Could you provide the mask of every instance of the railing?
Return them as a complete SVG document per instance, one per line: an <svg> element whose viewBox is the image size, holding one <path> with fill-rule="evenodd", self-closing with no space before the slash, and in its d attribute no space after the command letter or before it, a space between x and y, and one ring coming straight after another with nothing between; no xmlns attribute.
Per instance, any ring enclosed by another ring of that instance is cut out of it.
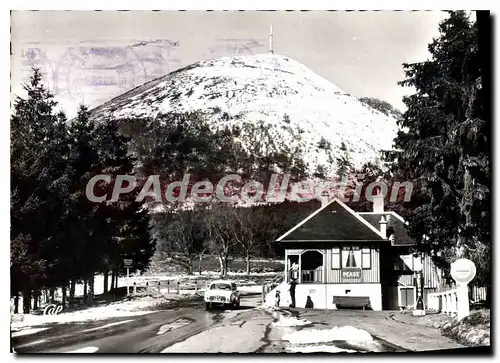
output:
<svg viewBox="0 0 500 363"><path fill-rule="evenodd" d="M467 285L459 285L454 289L442 292L432 293L428 295L428 308L440 312L453 316L456 316L459 321L470 314L469 290Z"/></svg>
<svg viewBox="0 0 500 363"><path fill-rule="evenodd" d="M283 282L284 280L285 275L283 274L278 274L278 275L274 277L271 281L266 284L262 284L262 301L263 305L265 303L266 295Z"/></svg>
<svg viewBox="0 0 500 363"><path fill-rule="evenodd" d="M323 271L321 270L302 270L301 273L301 278L302 276L301 282L304 283L322 282L322 275Z"/></svg>
<svg viewBox="0 0 500 363"><path fill-rule="evenodd" d="M458 313L458 292L457 289L455 289L442 292L430 293L427 298L427 304L429 309L432 310L454 316Z"/></svg>
<svg viewBox="0 0 500 363"><path fill-rule="evenodd" d="M163 293L171 294L179 294L181 290L193 290L196 292L204 286L203 283L196 280L191 283L184 283L181 285L179 281L171 281L167 280L165 281L133 281L129 287L129 294L136 296L144 295L148 295L152 293L156 293L161 294L163 289Z"/></svg>

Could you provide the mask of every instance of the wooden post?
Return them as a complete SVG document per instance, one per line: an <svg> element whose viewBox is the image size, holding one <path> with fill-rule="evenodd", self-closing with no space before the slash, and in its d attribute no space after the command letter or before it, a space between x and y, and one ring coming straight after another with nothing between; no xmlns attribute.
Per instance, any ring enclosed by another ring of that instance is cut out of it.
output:
<svg viewBox="0 0 500 363"><path fill-rule="evenodd" d="M170 282L168 279L167 284L167 292L169 295L170 291Z"/></svg>
<svg viewBox="0 0 500 363"><path fill-rule="evenodd" d="M180 292L180 283L178 280L177 285L177 294L181 293Z"/></svg>
<svg viewBox="0 0 500 363"><path fill-rule="evenodd" d="M199 291L198 290L198 282L199 281L195 280L195 292Z"/></svg>
<svg viewBox="0 0 500 363"><path fill-rule="evenodd" d="M158 281L158 286L157 284L158 288L158 294L162 293L161 292L160 285L161 287L161 283L162 282Z"/></svg>
<svg viewBox="0 0 500 363"><path fill-rule="evenodd" d="M263 283L262 288L262 304L266 303L265 302L265 286Z"/></svg>
<svg viewBox="0 0 500 363"><path fill-rule="evenodd" d="M129 268L127 268L127 297L129 294Z"/></svg>
<svg viewBox="0 0 500 363"><path fill-rule="evenodd" d="M290 268L288 261L288 252L285 248L285 264L284 271L285 275L284 280L285 283L288 283L288 276Z"/></svg>
<svg viewBox="0 0 500 363"><path fill-rule="evenodd" d="M133 295L136 295L137 291L137 284L134 280L133 287Z"/></svg>

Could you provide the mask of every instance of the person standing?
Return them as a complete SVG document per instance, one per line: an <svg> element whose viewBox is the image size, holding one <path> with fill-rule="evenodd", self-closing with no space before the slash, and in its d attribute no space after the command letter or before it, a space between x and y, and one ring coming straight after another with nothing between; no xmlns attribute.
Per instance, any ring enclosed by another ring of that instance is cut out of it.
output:
<svg viewBox="0 0 500 363"><path fill-rule="evenodd" d="M295 300L295 290L297 283L295 279L292 279L290 283L290 288L289 290L291 298L291 303L290 307L293 308L295 308L296 303Z"/></svg>
<svg viewBox="0 0 500 363"><path fill-rule="evenodd" d="M298 279L299 271L299 267L298 263L294 262L291 266L290 271L290 276L291 280L296 280Z"/></svg>

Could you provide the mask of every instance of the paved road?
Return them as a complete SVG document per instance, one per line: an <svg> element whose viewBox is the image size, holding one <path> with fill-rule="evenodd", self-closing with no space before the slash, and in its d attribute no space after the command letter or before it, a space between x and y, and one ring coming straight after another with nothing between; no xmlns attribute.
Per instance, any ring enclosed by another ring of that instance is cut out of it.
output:
<svg viewBox="0 0 500 363"><path fill-rule="evenodd" d="M329 349L341 348L358 351L391 352L418 351L461 348L461 345L443 336L436 330L419 325L415 325L411 318L398 312L351 311L345 310L288 309L274 312L258 308L260 296L242 297L241 309L235 310L221 310L205 311L203 302L189 302L181 306L144 315L81 323L44 325L45 330L32 334L13 337L14 350L18 353L211 353L274 353L290 351L291 344L282 338L287 334L304 329L322 330L336 327L351 326L365 330L373 336L374 341L362 347L351 342L339 341L326 343ZM273 325L283 314L287 317L293 316L309 321L307 325L290 327Z"/></svg>
<svg viewBox="0 0 500 363"><path fill-rule="evenodd" d="M412 351L416 352L449 349L455 349L464 348L464 346L447 337L443 336L438 330L417 324L415 320L419 318L397 311L369 311L351 310L287 309L292 315L303 319L310 320L325 324L325 326L344 326L348 325L365 330L385 346L387 351Z"/></svg>
<svg viewBox="0 0 500 363"><path fill-rule="evenodd" d="M219 325L228 324L235 320L248 319L252 316L260 314L265 314L271 323L273 318L260 309L257 313L253 308L257 306L260 298L252 297L242 298L241 308L237 310L214 310L207 312L202 302L192 302L187 306L160 311L146 315L127 317L84 323L46 325L49 329L28 335L13 337L14 350L18 353L55 353L78 352L116 353L160 353L168 347L185 340L202 332Z"/></svg>

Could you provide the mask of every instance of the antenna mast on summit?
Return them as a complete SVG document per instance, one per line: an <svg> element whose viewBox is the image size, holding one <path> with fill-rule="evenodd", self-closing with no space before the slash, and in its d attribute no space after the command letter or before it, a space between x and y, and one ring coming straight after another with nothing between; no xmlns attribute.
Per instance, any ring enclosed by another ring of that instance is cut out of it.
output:
<svg viewBox="0 0 500 363"><path fill-rule="evenodd" d="M269 52L270 54L274 54L273 45L273 29L271 24L270 26L269 43Z"/></svg>

